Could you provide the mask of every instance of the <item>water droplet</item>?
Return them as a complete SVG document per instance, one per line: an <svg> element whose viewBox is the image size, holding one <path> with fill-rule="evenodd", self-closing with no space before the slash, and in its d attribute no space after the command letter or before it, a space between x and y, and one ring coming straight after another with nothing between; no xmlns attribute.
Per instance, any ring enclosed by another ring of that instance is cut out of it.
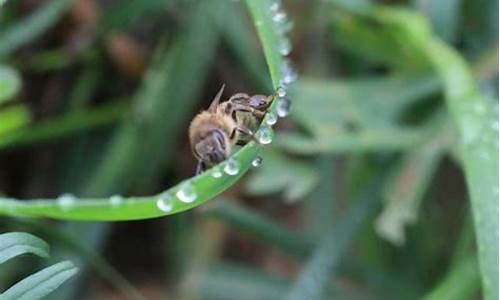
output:
<svg viewBox="0 0 500 300"><path fill-rule="evenodd" d="M277 120L278 119L276 114L273 112L268 112L266 115L265 120L265 124L270 125L270 126L276 124Z"/></svg>
<svg viewBox="0 0 500 300"><path fill-rule="evenodd" d="M293 22L289 20L287 20L278 24L277 25L277 30L279 34L284 35L288 33L293 27Z"/></svg>
<svg viewBox="0 0 500 300"><path fill-rule="evenodd" d="M189 183L184 183L177 192L176 195L181 201L186 203L190 203L196 200L197 196L196 192L193 186Z"/></svg>
<svg viewBox="0 0 500 300"><path fill-rule="evenodd" d="M284 97L286 95L286 91L284 87L283 86L279 86L276 91L276 92L279 97Z"/></svg>
<svg viewBox="0 0 500 300"><path fill-rule="evenodd" d="M278 12L281 8L281 6L279 2L273 2L270 7L270 10L272 14L274 14Z"/></svg>
<svg viewBox="0 0 500 300"><path fill-rule="evenodd" d="M219 168L214 168L211 173L211 176L214 178L218 178L222 177L223 174L222 173Z"/></svg>
<svg viewBox="0 0 500 300"><path fill-rule="evenodd" d="M258 132L257 133L257 138L260 144L266 145L271 143L273 138L273 131L271 127L265 126L261 128L260 128Z"/></svg>
<svg viewBox="0 0 500 300"><path fill-rule="evenodd" d="M298 76L297 72L290 61L288 60L287 60L283 63L282 68L282 75L283 77L281 82L285 85L288 85L292 83L297 80Z"/></svg>
<svg viewBox="0 0 500 300"><path fill-rule="evenodd" d="M67 193L61 195L57 198L57 202L59 206L61 206L62 209L66 211L70 209L74 204L76 200L76 198L74 195Z"/></svg>
<svg viewBox="0 0 500 300"><path fill-rule="evenodd" d="M273 16L273 20L275 23L279 23L279 24L283 23L287 21L287 16L285 12L281 10L278 10Z"/></svg>
<svg viewBox="0 0 500 300"><path fill-rule="evenodd" d="M256 156L253 160L252 162L252 166L255 167L259 167L262 163L263 161L262 157L258 156Z"/></svg>
<svg viewBox="0 0 500 300"><path fill-rule="evenodd" d="M292 49L292 46L288 38L284 37L280 40L278 47L279 52L282 56L286 56L290 54Z"/></svg>
<svg viewBox="0 0 500 300"><path fill-rule="evenodd" d="M279 117L285 117L289 114L291 105L291 101L289 97L278 98L278 102L276 106L276 110Z"/></svg>
<svg viewBox="0 0 500 300"><path fill-rule="evenodd" d="M112 206L118 206L122 204L123 202L123 197L119 195L114 195L110 197L110 202Z"/></svg>
<svg viewBox="0 0 500 300"><path fill-rule="evenodd" d="M173 207L172 202L171 204L172 199L172 195L170 193L166 192L161 194L160 194L156 203L157 207L162 211L167 213L172 211Z"/></svg>
<svg viewBox="0 0 500 300"><path fill-rule="evenodd" d="M224 172L228 174L229 175L237 175L239 171L239 162L231 158L226 163L224 167Z"/></svg>

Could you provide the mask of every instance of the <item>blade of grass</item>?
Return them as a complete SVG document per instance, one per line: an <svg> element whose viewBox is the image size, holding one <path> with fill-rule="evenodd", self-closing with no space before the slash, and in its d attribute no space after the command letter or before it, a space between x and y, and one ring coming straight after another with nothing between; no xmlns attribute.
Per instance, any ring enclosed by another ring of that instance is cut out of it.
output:
<svg viewBox="0 0 500 300"><path fill-rule="evenodd" d="M121 291L126 298L132 300L145 300L144 296L121 274L100 254L89 246L86 242L59 228L40 220L20 219L7 219L4 223L20 225L29 230L36 230L50 242L55 250L52 256L58 256L58 252L62 252L67 249L76 254L72 260L80 265L88 264L95 272L99 276L110 283L116 290ZM69 257L66 252L60 256Z"/></svg>
<svg viewBox="0 0 500 300"><path fill-rule="evenodd" d="M45 242L39 238L30 234L21 232L10 232L8 233L0 234L0 264L16 256L21 255L27 253L31 253L37 255L41 257L48 257L49 253L49 245Z"/></svg>
<svg viewBox="0 0 500 300"><path fill-rule="evenodd" d="M442 77L445 87L446 101L451 114L460 132L461 138L461 151L466 180L471 200L476 232L478 238L479 260L483 277L483 283L486 299L494 299L498 298L498 190L498 106L487 103L478 90L465 62L455 51L440 41L436 39L426 45L426 50L438 73Z"/></svg>
<svg viewBox="0 0 500 300"><path fill-rule="evenodd" d="M107 104L94 108L68 113L59 117L54 118L41 121L33 125L25 126L19 128L0 135L0 150L21 146L29 145L36 142L41 142L63 137L67 137L76 132L86 130L111 123L122 117L128 109L128 105L123 102L117 102L115 103Z"/></svg>
<svg viewBox="0 0 500 300"><path fill-rule="evenodd" d="M72 0L54 0L45 2L43 5L30 15L18 22L10 26L5 30L0 32L0 59L6 56L13 51L31 41L39 36L58 21L60 17L64 14L71 4Z"/></svg>
<svg viewBox="0 0 500 300"><path fill-rule="evenodd" d="M49 294L67 280L76 274L78 269L69 261L64 261L46 268L22 280L11 287L0 295L0 300L34 300L42 298Z"/></svg>

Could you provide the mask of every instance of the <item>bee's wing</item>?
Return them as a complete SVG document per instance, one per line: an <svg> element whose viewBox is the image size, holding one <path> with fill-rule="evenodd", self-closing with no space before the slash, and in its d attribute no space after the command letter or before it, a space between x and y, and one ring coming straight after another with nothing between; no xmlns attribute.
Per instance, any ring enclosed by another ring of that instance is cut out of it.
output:
<svg viewBox="0 0 500 300"><path fill-rule="evenodd" d="M223 84L221 88L215 97L212 101L208 109L210 111L215 111L215 110L218 105L220 101L220 99L224 90L225 86L225 84Z"/></svg>

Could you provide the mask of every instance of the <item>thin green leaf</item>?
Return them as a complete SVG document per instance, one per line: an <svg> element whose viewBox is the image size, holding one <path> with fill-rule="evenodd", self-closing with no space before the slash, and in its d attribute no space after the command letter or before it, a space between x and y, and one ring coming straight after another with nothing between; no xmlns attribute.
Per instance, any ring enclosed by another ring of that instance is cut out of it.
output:
<svg viewBox="0 0 500 300"><path fill-rule="evenodd" d="M485 299L498 299L498 225L498 153L498 104L494 105L485 101L478 89L465 62L454 50L435 38L424 46L438 73L443 79L447 104L453 118L459 129L461 137L461 151L467 184L470 194L479 250L479 259L483 280Z"/></svg>
<svg viewBox="0 0 500 300"><path fill-rule="evenodd" d="M66 137L73 133L93 128L114 122L123 116L128 109L128 105L123 102L116 102L85 110L71 112L61 116L41 121L31 126L24 126L0 135L0 149L3 149L38 142L45 141L57 138Z"/></svg>
<svg viewBox="0 0 500 300"><path fill-rule="evenodd" d="M0 104L1 104L13 98L19 92L21 85L21 81L19 73L14 69L4 65L0 65Z"/></svg>
<svg viewBox="0 0 500 300"><path fill-rule="evenodd" d="M41 257L48 257L49 253L49 245L39 238L27 233L17 232L8 233L0 234L0 264L16 256L21 255L27 253L31 253L37 255Z"/></svg>
<svg viewBox="0 0 500 300"><path fill-rule="evenodd" d="M309 137L301 134L291 133L287 134L283 133L277 136L277 144L289 151L299 154L338 153L353 152L351 151L362 152L373 151L384 152L405 150L418 144L427 138L428 132L422 129L381 129L367 130L369 129L354 133L339 132L331 134L328 139L319 137Z"/></svg>
<svg viewBox="0 0 500 300"><path fill-rule="evenodd" d="M54 0L45 2L43 5L30 15L24 19L12 25L5 30L0 32L0 58L5 56L20 47L31 41L39 36L58 21L60 17L64 14L71 4L72 0Z"/></svg>
<svg viewBox="0 0 500 300"><path fill-rule="evenodd" d="M0 300L34 300L42 298L49 294L67 280L76 274L78 269L69 261L64 261L46 268L20 281L1 294L0 295Z"/></svg>

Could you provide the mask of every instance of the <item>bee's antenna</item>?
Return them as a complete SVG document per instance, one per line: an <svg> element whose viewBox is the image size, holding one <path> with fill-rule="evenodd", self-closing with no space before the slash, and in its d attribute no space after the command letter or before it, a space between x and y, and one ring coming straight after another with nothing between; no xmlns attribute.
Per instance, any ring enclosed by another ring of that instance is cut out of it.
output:
<svg viewBox="0 0 500 300"><path fill-rule="evenodd" d="M208 110L210 111L214 111L218 104L219 104L220 100L221 97L225 87L225 85L224 83L210 105Z"/></svg>

